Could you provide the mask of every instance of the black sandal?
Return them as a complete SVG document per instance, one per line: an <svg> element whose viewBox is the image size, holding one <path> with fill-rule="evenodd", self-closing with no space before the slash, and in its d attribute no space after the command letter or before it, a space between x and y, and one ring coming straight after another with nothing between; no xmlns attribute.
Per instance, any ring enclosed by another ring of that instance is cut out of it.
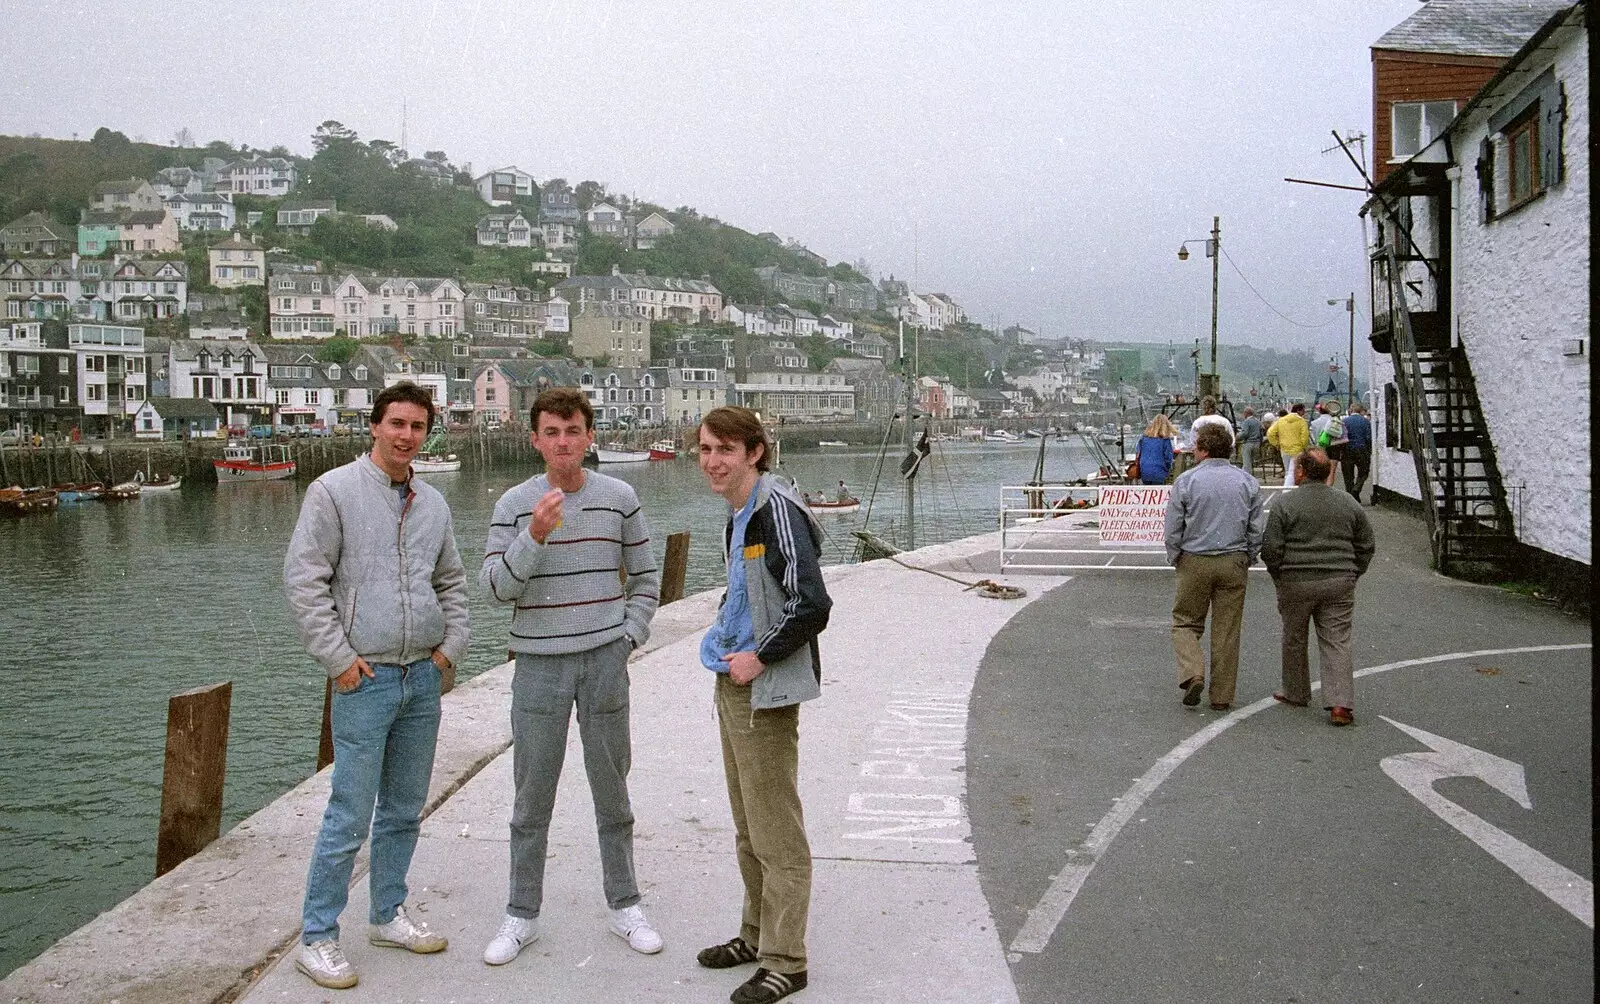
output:
<svg viewBox="0 0 1600 1004"><path fill-rule="evenodd" d="M701 950L697 956L698 963L705 968L724 969L756 961L758 951L740 937L736 936L728 942Z"/></svg>
<svg viewBox="0 0 1600 1004"><path fill-rule="evenodd" d="M807 987L807 975L805 971L789 974L775 972L759 967L750 980L735 989L730 999L733 1004L770 1004Z"/></svg>

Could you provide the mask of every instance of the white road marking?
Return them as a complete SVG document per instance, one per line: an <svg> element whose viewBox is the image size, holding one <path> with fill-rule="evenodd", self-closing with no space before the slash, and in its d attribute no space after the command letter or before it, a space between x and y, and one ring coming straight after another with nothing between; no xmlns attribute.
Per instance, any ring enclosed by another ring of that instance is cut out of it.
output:
<svg viewBox="0 0 1600 1004"><path fill-rule="evenodd" d="M1211 741L1236 724L1279 704L1269 696L1237 709L1199 731L1164 755L1124 793L1114 807L1096 824L1080 846L1068 849L1068 864L1064 866L1028 916L1009 948L1014 952L1037 953L1044 949L1081 889L1120 831L1168 776ZM1467 651L1399 661L1361 669L1353 675L1359 678L1399 669L1465 659L1514 654L1592 649L1590 642ZM1320 680L1311 685L1313 691L1320 689Z"/></svg>
<svg viewBox="0 0 1600 1004"><path fill-rule="evenodd" d="M1513 871L1517 875L1593 930L1594 926L1594 883L1439 794L1432 786L1437 781L1456 776L1477 777L1528 810L1533 807L1527 791L1522 765L1479 749L1379 716L1436 752L1398 754L1382 759L1381 769L1422 804Z"/></svg>

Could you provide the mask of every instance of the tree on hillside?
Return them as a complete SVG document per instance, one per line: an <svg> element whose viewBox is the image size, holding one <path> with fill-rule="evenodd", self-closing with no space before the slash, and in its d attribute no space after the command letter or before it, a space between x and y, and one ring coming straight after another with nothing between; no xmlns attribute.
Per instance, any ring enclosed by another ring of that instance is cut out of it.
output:
<svg viewBox="0 0 1600 1004"><path fill-rule="evenodd" d="M360 344L357 340L346 335L336 335L321 344L316 351L316 357L319 361L342 364L347 364L359 349Z"/></svg>
<svg viewBox="0 0 1600 1004"><path fill-rule="evenodd" d="M597 202L604 201L608 198L605 183L586 180L579 183L575 190L575 199L578 210L582 213L586 213Z"/></svg>

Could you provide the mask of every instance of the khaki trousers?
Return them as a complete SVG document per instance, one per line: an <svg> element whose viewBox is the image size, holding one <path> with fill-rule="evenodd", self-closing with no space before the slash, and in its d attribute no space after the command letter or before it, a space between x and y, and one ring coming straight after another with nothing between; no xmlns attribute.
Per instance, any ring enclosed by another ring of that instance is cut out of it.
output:
<svg viewBox="0 0 1600 1004"><path fill-rule="evenodd" d="M812 861L798 790L798 704L775 709L751 711L750 686L738 686L724 673L717 675L715 697L727 786L736 832L737 859L745 891L739 936L757 949L759 967L790 975L807 969L805 942L811 889Z"/></svg>
<svg viewBox="0 0 1600 1004"><path fill-rule="evenodd" d="M1277 583L1277 602L1282 621L1282 678L1284 695L1292 701L1304 703L1309 700L1308 620L1314 622L1318 641L1320 674L1324 707L1353 708L1353 672L1351 644L1356 577L1353 572L1312 579L1280 579Z"/></svg>
<svg viewBox="0 0 1600 1004"><path fill-rule="evenodd" d="M1209 697L1212 704L1227 705L1234 701L1249 557L1243 551L1212 555L1185 553L1180 556L1176 572L1176 596L1172 613L1172 634L1180 686L1194 678L1206 679L1205 659L1201 647L1209 610L1211 625L1211 668Z"/></svg>

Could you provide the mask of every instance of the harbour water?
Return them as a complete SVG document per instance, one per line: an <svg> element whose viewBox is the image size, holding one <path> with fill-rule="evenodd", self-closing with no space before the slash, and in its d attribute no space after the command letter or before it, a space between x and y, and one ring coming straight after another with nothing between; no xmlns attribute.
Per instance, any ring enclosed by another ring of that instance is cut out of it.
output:
<svg viewBox="0 0 1600 1004"><path fill-rule="evenodd" d="M281 589L282 558L305 487L291 481L231 486L197 485L130 503L62 505L55 513L0 522L0 748L0 976L140 887L153 876L167 698L189 688L229 679L233 690L223 824L225 830L310 775L315 763L322 695L321 672L296 643ZM1031 476L1039 444L939 444L919 475L917 544L956 539L995 528L1000 485L1021 483ZM851 561L851 530L864 527L901 542L900 448L861 447L784 455L782 470L807 490L834 489L841 478L864 501L859 513L826 516L825 563ZM651 519L658 562L669 532L692 531L687 593L714 587L722 581L719 535L726 506L708 492L692 459L606 466L605 472L634 484ZM471 572L478 566L493 505L506 488L535 472L525 464L428 476L451 502L459 546ZM487 601L474 576L469 594L474 637L461 679L503 663L507 612ZM1051 481L1085 476L1094 466L1082 444L1052 441L1044 474Z"/></svg>

